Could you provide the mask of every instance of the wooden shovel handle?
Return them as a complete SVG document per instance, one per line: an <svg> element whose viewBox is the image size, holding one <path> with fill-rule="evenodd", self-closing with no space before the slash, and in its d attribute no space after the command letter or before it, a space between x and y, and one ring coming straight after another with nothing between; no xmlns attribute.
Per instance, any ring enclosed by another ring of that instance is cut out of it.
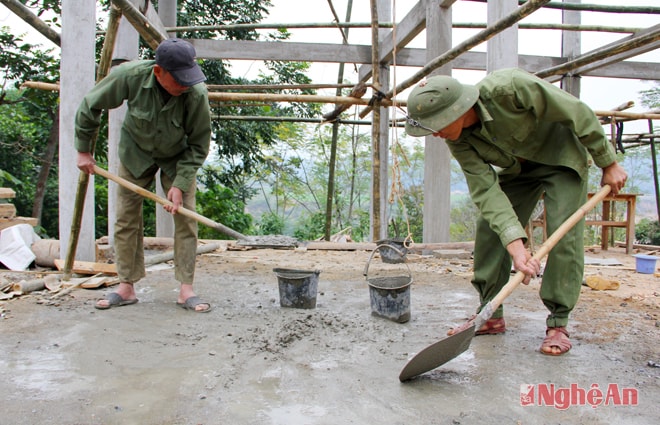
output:
<svg viewBox="0 0 660 425"><path fill-rule="evenodd" d="M94 168L94 172L144 197L152 200L164 206L173 206L172 202L153 193L141 187L107 171L95 165ZM177 213L193 219L207 226L236 239L246 239L246 236L234 230L190 210L183 207L179 207Z"/></svg>
<svg viewBox="0 0 660 425"><path fill-rule="evenodd" d="M577 211L561 224L559 228L549 236L547 240L541 245L532 258L539 260L543 259L565 234L577 224L592 209L610 193L611 189L610 185L604 185L591 199L580 207ZM518 271L489 303L489 308L495 311L502 303L524 279L524 273Z"/></svg>

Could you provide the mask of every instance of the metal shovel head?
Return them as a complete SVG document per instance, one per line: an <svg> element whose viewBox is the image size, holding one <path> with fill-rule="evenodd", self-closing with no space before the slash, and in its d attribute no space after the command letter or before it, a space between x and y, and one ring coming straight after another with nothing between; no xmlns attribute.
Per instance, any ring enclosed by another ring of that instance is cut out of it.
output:
<svg viewBox="0 0 660 425"><path fill-rule="evenodd" d="M475 324L465 329L439 341L425 348L410 359L400 373L399 380L402 382L409 380L419 375L432 370L440 366L453 359L467 350L475 333Z"/></svg>

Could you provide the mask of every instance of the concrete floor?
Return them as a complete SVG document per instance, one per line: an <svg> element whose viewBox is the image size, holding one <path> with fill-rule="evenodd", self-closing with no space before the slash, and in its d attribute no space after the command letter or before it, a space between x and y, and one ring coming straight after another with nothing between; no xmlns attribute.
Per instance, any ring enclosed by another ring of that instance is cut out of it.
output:
<svg viewBox="0 0 660 425"><path fill-rule="evenodd" d="M446 364L407 383L400 383L397 376L410 357L423 348L443 338L448 328L465 320L476 307L476 296L470 284L471 261L410 256L412 320L402 324L371 315L368 284L363 273L369 251L300 251L262 250L220 252L199 256L196 291L216 307L208 314L194 314L175 306L176 290L172 269L153 270L138 284L139 304L103 311L94 310L93 302L109 290L77 290L53 303L47 294L33 293L2 304L0 351L0 390L4 399L1 424L244 424L248 425L347 424L657 424L660 417L660 323L656 277L624 269L587 269L591 273L620 277L621 291L594 291L585 286L570 327L573 349L563 357L548 357L537 352L544 333L545 311L538 297L539 281L517 289L505 303L508 332L504 335L475 337L466 352ZM320 270L316 309L281 308L275 267ZM406 274L406 265L383 265L375 262L370 265L385 273ZM586 396L597 389L612 403L606 405ZM624 391L638 394L637 400L617 399ZM530 406L523 396L535 390ZM606 258L616 253L600 253Z"/></svg>

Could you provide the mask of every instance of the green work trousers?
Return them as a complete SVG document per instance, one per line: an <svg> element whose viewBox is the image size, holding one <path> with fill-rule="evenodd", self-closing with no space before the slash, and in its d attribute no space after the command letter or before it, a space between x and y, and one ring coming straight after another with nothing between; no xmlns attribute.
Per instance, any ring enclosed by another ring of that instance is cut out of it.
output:
<svg viewBox="0 0 660 425"><path fill-rule="evenodd" d="M143 237L144 226L143 221L143 196L119 185L117 196L117 214L115 226L115 253L118 276L121 282L134 283L145 276ZM197 221L176 213L173 217L175 227L174 250L175 279L181 283L193 283L195 269L197 242ZM152 187L158 168L153 167L137 179L120 163L118 172L119 176L139 186L148 190ZM194 180L190 187L183 194L183 207L195 212L195 200L196 186ZM173 182L168 176L161 172L161 185L166 194L169 190Z"/></svg>
<svg viewBox="0 0 660 425"><path fill-rule="evenodd" d="M519 175L502 177L500 186L510 201L522 226L527 223L538 201L542 195L546 213L546 226L548 234L552 234L557 228L586 202L587 192L587 182L571 169L528 162L523 163ZM580 292L584 269L584 220L581 220L563 237L549 253L543 274L540 292L540 298L550 312L546 320L547 327L567 326L569 315L577 303ZM512 260L498 236L490 227L487 222L480 217L477 223L474 254L474 274L472 283L479 293L481 303L479 311L493 298L510 279ZM493 318L503 317L503 308L501 305L493 314Z"/></svg>

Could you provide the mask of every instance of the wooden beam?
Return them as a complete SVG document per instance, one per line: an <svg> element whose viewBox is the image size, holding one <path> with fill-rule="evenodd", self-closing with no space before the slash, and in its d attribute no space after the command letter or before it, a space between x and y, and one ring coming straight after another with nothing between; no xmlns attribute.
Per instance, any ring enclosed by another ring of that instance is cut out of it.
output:
<svg viewBox="0 0 660 425"><path fill-rule="evenodd" d="M14 190L10 188L0 188L0 199L2 199L15 198L16 194Z"/></svg>
<svg viewBox="0 0 660 425"><path fill-rule="evenodd" d="M362 64L359 77L361 82L369 78L371 70L371 47L367 45L287 42L280 42L212 40L192 39L189 41L195 46L198 57L207 59L244 60L272 60L339 63L343 62ZM579 73L584 76L654 80L660 80L660 68L656 63L623 61L611 63ZM566 62L564 58L543 56L519 55L519 66L531 72L559 66ZM455 69L485 70L486 53L466 51L448 62ZM427 64L425 54L426 50L417 48L404 48L397 51L397 66L405 66L422 67ZM631 51L631 55L638 54L637 51ZM646 47L649 49L656 44Z"/></svg>
<svg viewBox="0 0 660 425"><path fill-rule="evenodd" d="M318 43L284 42L240 40L224 40L188 39L196 49L197 57L208 59L266 60L299 61L311 62L348 63L371 64L371 46L367 45Z"/></svg>

